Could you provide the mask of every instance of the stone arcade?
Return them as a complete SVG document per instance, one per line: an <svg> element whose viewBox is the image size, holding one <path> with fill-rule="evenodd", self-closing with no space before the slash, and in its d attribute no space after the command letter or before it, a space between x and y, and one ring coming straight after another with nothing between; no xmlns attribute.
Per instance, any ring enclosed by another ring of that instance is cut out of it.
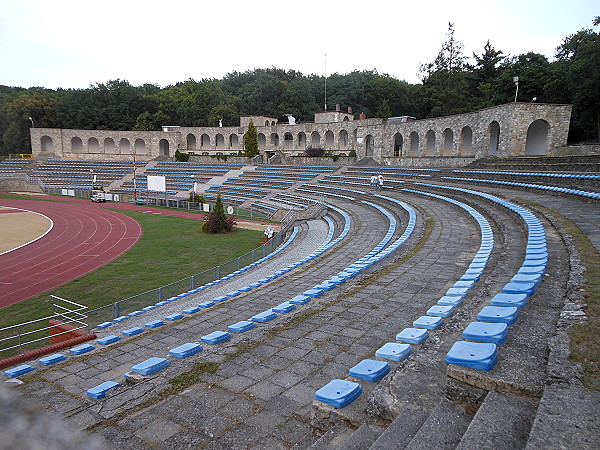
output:
<svg viewBox="0 0 600 450"><path fill-rule="evenodd" d="M34 156L50 154L66 159L127 160L132 158L134 149L138 160L147 160L162 156L173 156L176 150L194 155L236 155L243 150L243 138L251 119L257 129L259 149L267 158L273 156L300 156L307 147L321 147L334 154L347 156L354 149L358 158L371 157L378 162L416 167L433 165L460 166L478 158L493 156L504 157L531 155L555 155L567 142L572 105L525 103L511 103L464 114L419 120L408 117L382 119L361 117L356 121L353 114L339 111L320 112L315 114L315 121L294 124L280 123L274 118L262 116L240 117L240 126L206 127L164 126L162 131L143 132L139 131L85 130L42 128L31 128L32 152Z"/></svg>

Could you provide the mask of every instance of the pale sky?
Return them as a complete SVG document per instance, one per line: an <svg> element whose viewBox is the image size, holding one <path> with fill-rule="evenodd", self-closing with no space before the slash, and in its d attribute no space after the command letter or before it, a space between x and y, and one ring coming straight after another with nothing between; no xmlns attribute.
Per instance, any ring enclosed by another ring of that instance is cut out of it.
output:
<svg viewBox="0 0 600 450"><path fill-rule="evenodd" d="M417 75L420 64L432 61L440 50L450 22L454 23L455 37L464 44L464 55L481 54L488 38L495 48L513 56L531 51L551 57L565 37L584 28L592 28L593 17L600 15L599 0L423 0L419 1L387 0L311 0L279 1L225 0L218 1L190 0L159 1L155 0L0 0L0 85L57 88L84 88L113 79L127 80L134 85L149 83L165 86L189 79L221 78L228 72L274 67L301 72L305 75L316 74L346 73L356 70L377 70L413 84L419 82Z"/></svg>

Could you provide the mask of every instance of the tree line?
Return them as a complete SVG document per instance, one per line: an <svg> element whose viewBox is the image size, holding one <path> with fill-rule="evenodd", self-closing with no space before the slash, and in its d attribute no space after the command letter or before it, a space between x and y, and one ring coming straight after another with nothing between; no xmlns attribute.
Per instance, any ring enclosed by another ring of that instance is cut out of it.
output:
<svg viewBox="0 0 600 450"><path fill-rule="evenodd" d="M349 105L354 113L383 118L407 115L420 119L467 112L514 101L516 89L514 78L519 78L518 102L567 103L574 105L569 136L569 142L597 141L600 123L600 34L592 29L584 29L566 37L556 50L554 61L534 52L517 55L505 55L488 41L480 52L469 57L464 52L463 44L455 37L454 25L450 22L446 37L436 58L418 68L421 83L411 84L375 70L329 75L326 80L328 106L339 104L344 112ZM285 114L291 114L299 121L312 121L316 111L323 110L325 77L317 75L305 75L293 70L270 68L228 73L221 79L188 80L164 87L152 84L134 86L125 80L112 80L82 89L48 89L41 87L23 88L0 85L0 154L30 152L29 131L30 126L81 129L104 129L149 131L160 130L162 125L199 126L217 126L220 119L224 126L237 126L241 115L265 115L286 122ZM600 17L593 20L594 27L600 25Z"/></svg>

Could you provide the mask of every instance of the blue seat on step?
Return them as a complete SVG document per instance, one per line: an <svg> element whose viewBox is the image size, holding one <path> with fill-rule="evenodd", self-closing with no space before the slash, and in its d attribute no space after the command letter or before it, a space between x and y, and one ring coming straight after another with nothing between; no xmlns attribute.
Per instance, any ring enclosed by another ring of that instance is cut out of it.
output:
<svg viewBox="0 0 600 450"><path fill-rule="evenodd" d="M142 362L137 364L132 367L132 371L138 373L142 375L150 375L163 369L167 367L171 362L165 358L153 357Z"/></svg>
<svg viewBox="0 0 600 450"><path fill-rule="evenodd" d="M398 362L402 361L412 353L412 346L405 343L400 343L390 342L385 344L376 351L376 356L383 359L386 359Z"/></svg>
<svg viewBox="0 0 600 450"><path fill-rule="evenodd" d="M323 387L316 391L315 395L315 399L336 408L342 408L350 404L359 397L362 391L362 387L357 383L349 381L337 379L336 378Z"/></svg>
<svg viewBox="0 0 600 450"><path fill-rule="evenodd" d="M489 306L485 306L480 312L477 317L477 320L487 322L496 322L505 323L508 325L512 325L517 321L518 317L518 311L516 307L509 307Z"/></svg>
<svg viewBox="0 0 600 450"><path fill-rule="evenodd" d="M396 335L396 340L401 342L405 342L409 344L420 344L424 342L428 337L428 330L421 328L406 328Z"/></svg>
<svg viewBox="0 0 600 450"><path fill-rule="evenodd" d="M471 340L479 342L485 342L500 345L504 343L508 336L508 325L505 323L479 322L471 322L462 333L462 338L466 340Z"/></svg>
<svg viewBox="0 0 600 450"><path fill-rule="evenodd" d="M456 341L446 356L446 364L453 364L480 370L488 371L493 369L497 362L497 346L492 343L469 342L465 341Z"/></svg>
<svg viewBox="0 0 600 450"><path fill-rule="evenodd" d="M349 370L349 375L366 381L373 382L379 381L382 378L390 371L390 366L388 362L366 359L360 362Z"/></svg>
<svg viewBox="0 0 600 450"><path fill-rule="evenodd" d="M201 344L197 343L186 343L170 350L169 354L178 358L183 359L198 353L202 351L203 348Z"/></svg>

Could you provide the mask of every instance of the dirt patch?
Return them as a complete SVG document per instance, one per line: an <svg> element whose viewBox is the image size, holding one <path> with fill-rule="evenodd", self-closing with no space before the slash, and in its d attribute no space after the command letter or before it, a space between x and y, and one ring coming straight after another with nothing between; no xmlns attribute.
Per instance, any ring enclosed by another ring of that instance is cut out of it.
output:
<svg viewBox="0 0 600 450"><path fill-rule="evenodd" d="M38 238L48 231L53 223L46 217L40 214L11 208L0 207L0 228L2 231L2 238L0 241L0 254L7 252L30 242Z"/></svg>

